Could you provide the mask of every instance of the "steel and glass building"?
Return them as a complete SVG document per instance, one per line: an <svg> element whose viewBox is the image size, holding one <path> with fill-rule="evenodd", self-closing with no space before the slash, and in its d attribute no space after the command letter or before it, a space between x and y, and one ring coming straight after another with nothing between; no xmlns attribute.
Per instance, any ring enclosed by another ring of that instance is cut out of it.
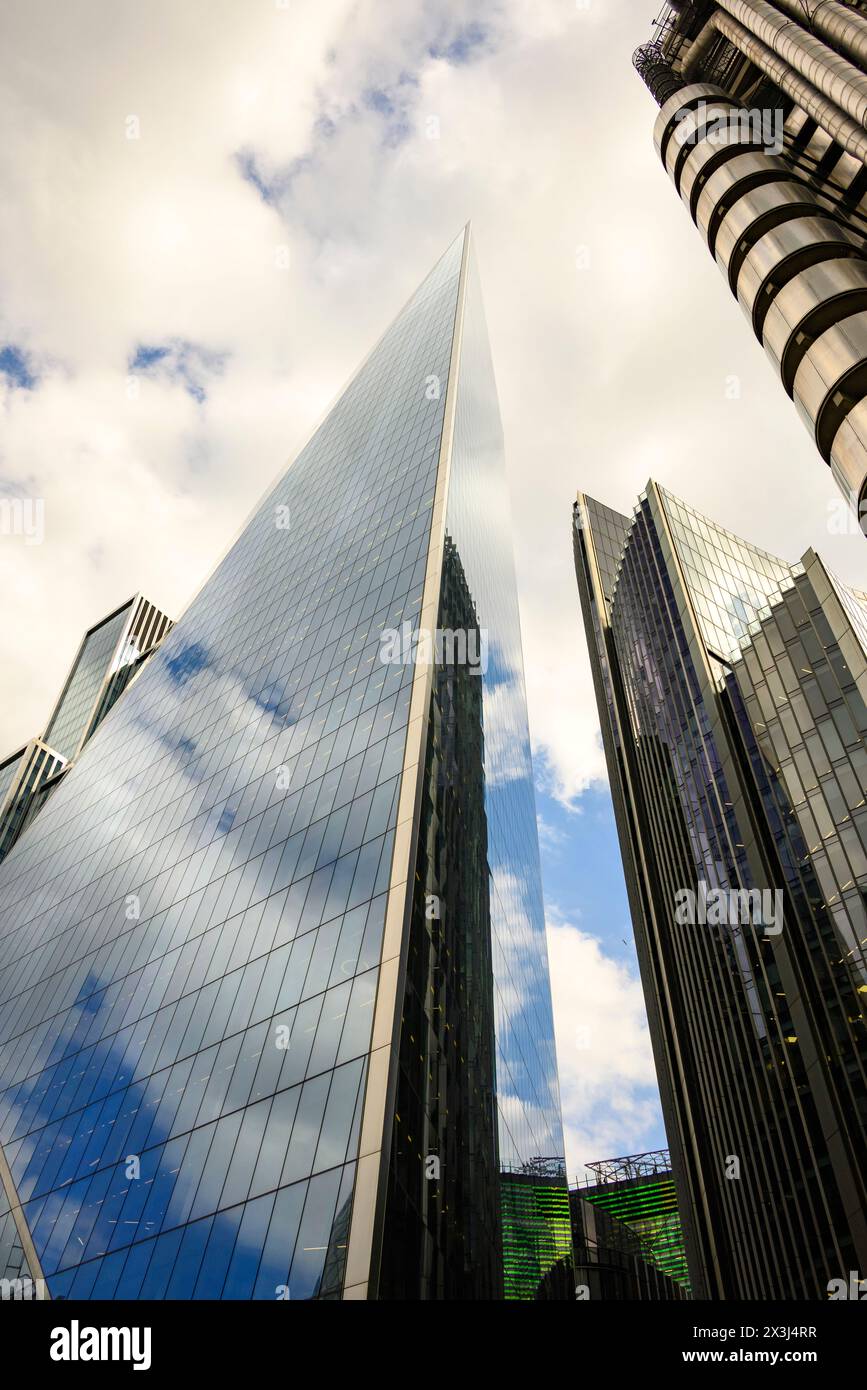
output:
<svg viewBox="0 0 867 1390"><path fill-rule="evenodd" d="M48 1296L74 1299L484 1299L504 1296L501 1174L563 1150L518 616L500 418L479 286L467 228L448 250L368 356L304 449L263 500L215 572L78 756L74 767L0 867L0 1172L7 1211L0 1213L0 1264L44 1280Z"/></svg>
<svg viewBox="0 0 867 1390"><path fill-rule="evenodd" d="M654 131L656 150L674 186L827 465L867 531L867 6L863 0L675 0L663 6L652 37L635 52L635 65L660 107Z"/></svg>
<svg viewBox="0 0 867 1390"><path fill-rule="evenodd" d="M1 860L67 774L87 740L171 628L171 620L139 593L90 628L85 634L43 734L34 739L0 763L0 856Z"/></svg>
<svg viewBox="0 0 867 1390"><path fill-rule="evenodd" d="M691 1297L675 1190L667 1151L662 1150L586 1164L590 1180L569 1190L575 1269L576 1295L580 1301L680 1301Z"/></svg>
<svg viewBox="0 0 867 1390"><path fill-rule="evenodd" d="M681 1301L689 1297L682 1286L667 1276L645 1257L640 1237L626 1224L602 1209L582 1200L577 1189L570 1191L573 1245L575 1253L574 1277L576 1298L580 1302L618 1301L647 1302Z"/></svg>
<svg viewBox="0 0 867 1390"><path fill-rule="evenodd" d="M867 910L867 596L842 585L812 550L790 565L731 534L651 482L629 518L579 493L572 520L576 570L693 1295L698 1298L825 1298L830 1280L867 1266Z"/></svg>
<svg viewBox="0 0 867 1390"><path fill-rule="evenodd" d="M598 1246L621 1251L640 1261L631 1272L634 1278L626 1287L636 1290L633 1296L644 1298L679 1298L689 1296L690 1283L674 1180L668 1150L657 1150L585 1164L591 1179L584 1185L570 1190L574 1231L579 1208L586 1245L592 1246L591 1232ZM633 1239L614 1239L625 1227ZM588 1206L596 1215L591 1217L585 1212ZM598 1255L596 1263L605 1262Z"/></svg>
<svg viewBox="0 0 867 1390"><path fill-rule="evenodd" d="M39 738L34 738L0 764L0 860L8 852L38 808L45 793L43 789L53 785L66 768L66 761Z"/></svg>
<svg viewBox="0 0 867 1390"><path fill-rule="evenodd" d="M43 736L44 741L68 761L74 761L87 740L148 657L159 645L172 625L170 619L139 593L96 624L86 632Z"/></svg>
<svg viewBox="0 0 867 1390"><path fill-rule="evenodd" d="M572 1264L572 1235L570 1213L570 1195L567 1187L563 1160L539 1158L502 1174L500 1185L503 1227L504 1298L517 1301L574 1298L574 1274Z"/></svg>

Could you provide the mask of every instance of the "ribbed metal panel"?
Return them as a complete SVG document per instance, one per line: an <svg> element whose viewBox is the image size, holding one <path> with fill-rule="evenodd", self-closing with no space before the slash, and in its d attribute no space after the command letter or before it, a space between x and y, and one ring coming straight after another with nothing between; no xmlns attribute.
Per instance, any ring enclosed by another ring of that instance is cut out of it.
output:
<svg viewBox="0 0 867 1390"><path fill-rule="evenodd" d="M796 371L804 354L816 337L834 323L867 306L867 265L860 259L839 258L815 264L800 271L776 294L766 314L763 330L764 347L780 376L786 390L791 395Z"/></svg>

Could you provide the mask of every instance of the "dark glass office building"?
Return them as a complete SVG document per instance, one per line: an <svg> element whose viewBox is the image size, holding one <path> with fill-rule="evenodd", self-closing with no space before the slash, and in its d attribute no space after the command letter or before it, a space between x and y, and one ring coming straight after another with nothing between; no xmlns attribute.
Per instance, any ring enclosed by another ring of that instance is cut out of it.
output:
<svg viewBox="0 0 867 1390"><path fill-rule="evenodd" d="M7 1210L0 1217L0 1273L27 1267L52 1296L73 1299L478 1299L504 1296L500 1174L562 1146L519 625L499 413L481 301L467 230L448 250L377 345L181 619L92 736L67 777L0 867L0 1174Z"/></svg>
<svg viewBox="0 0 867 1390"><path fill-rule="evenodd" d="M585 1185L570 1190L574 1237L579 1213L584 1245L592 1252L594 1241L599 1248L595 1263L605 1264L603 1250L618 1251L630 1257L624 1291L617 1296L641 1298L688 1298L690 1285L675 1185L668 1150L658 1150L585 1164L591 1177ZM622 1268L622 1261L614 1261L615 1268ZM576 1262L581 1262L576 1248Z"/></svg>
<svg viewBox="0 0 867 1390"><path fill-rule="evenodd" d="M826 1298L829 1281L867 1267L867 1046L864 1007L867 996L867 596L840 585L813 550L792 566L740 540L651 482L630 519L579 493L573 527L576 568L693 1293L697 1298Z"/></svg>

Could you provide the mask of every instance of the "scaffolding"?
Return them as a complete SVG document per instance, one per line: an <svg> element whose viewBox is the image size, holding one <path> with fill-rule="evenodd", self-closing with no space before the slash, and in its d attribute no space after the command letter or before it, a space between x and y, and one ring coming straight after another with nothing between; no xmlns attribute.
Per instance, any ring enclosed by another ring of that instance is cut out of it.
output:
<svg viewBox="0 0 867 1390"><path fill-rule="evenodd" d="M594 1174L598 1184L606 1184L614 1182L629 1181L670 1173L671 1169L670 1153L666 1148L632 1155L587 1163L585 1167Z"/></svg>
<svg viewBox="0 0 867 1390"><path fill-rule="evenodd" d="M689 1291L690 1283L674 1181L671 1170L670 1153L666 1148L589 1163L584 1166L594 1178L578 1188L581 1199L601 1208L631 1229L640 1241L643 1258Z"/></svg>

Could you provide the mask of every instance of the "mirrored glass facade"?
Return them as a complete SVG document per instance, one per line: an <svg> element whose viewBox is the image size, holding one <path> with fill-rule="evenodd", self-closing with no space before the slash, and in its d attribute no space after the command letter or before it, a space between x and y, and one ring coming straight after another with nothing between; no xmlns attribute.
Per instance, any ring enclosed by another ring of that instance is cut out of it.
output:
<svg viewBox="0 0 867 1390"><path fill-rule="evenodd" d="M580 495L576 513L576 563L663 1105L693 1287L698 1297L825 1298L829 1281L867 1262L867 1115L864 965L867 822L867 687L862 596L835 583L813 551L792 567L744 543L651 483L629 520Z"/></svg>
<svg viewBox="0 0 867 1390"><path fill-rule="evenodd" d="M87 631L51 715L45 736L31 740L27 747L0 764L0 860L8 853L24 829L29 825L69 771L78 752L171 627L171 620L141 595L137 595Z"/></svg>
<svg viewBox="0 0 867 1390"><path fill-rule="evenodd" d="M4 1188L53 1297L102 1299L239 1299L496 1296L502 1280L497 1177L501 1145L561 1150L530 776L513 576L505 607L481 611L500 575L484 573L489 533L502 517L502 449L494 498L471 436L457 421L464 381L460 328L472 342L468 234L460 236L383 337L156 654L89 740L74 768L0 868L0 1141L9 1172ZM449 656L429 664L385 654L387 634L416 633L429 605L462 628L491 625L494 653L484 678ZM452 523L449 479L478 470L478 489L464 505L465 527ZM528 969L527 1003L502 998L509 975ZM518 775L505 778L510 729L520 758ZM522 940L525 963L498 954L509 939ZM506 677L513 679L511 706L497 699ZM0 1250L0 1267L15 1260L10 1238ZM509 553L503 530L491 553ZM500 1057L514 1079L499 1085Z"/></svg>
<svg viewBox="0 0 867 1390"><path fill-rule="evenodd" d="M400 1043L401 1066L386 1224L384 1282L393 1297L412 1287L416 1268L444 1297L528 1297L570 1248L568 1208L520 629L501 421L477 268L472 253L466 259L454 420L444 515L444 559L438 604L438 628L471 633L486 659L476 668L456 662L437 663L432 688L409 949L410 963ZM520 1171L536 1174L541 1156L555 1175L548 1180L562 1198L546 1206L539 1237L538 1279L512 1287L509 1247L501 1248ZM425 1178L425 1157L441 1157L440 1181ZM454 1221L463 1194L474 1214L472 1223ZM425 1061L420 1092L416 1059L421 1044ZM426 906L433 897L440 916L431 919Z"/></svg>

